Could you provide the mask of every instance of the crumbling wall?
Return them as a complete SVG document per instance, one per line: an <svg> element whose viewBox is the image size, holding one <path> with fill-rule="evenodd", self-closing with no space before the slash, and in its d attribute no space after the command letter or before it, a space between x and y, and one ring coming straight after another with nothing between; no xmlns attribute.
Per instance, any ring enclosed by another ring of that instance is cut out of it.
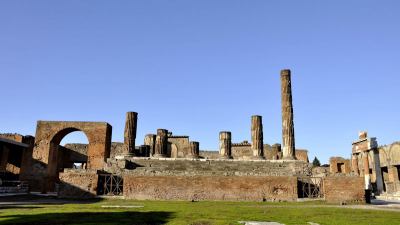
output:
<svg viewBox="0 0 400 225"><path fill-rule="evenodd" d="M246 176L242 177L218 176L138 176L126 175L124 178L124 194L125 198L141 200L217 200L240 201L295 201L297 198L297 177L256 177Z"/></svg>
<svg viewBox="0 0 400 225"><path fill-rule="evenodd" d="M356 177L334 176L326 177L323 179L325 200L328 202L365 202L364 178L360 177Z"/></svg>
<svg viewBox="0 0 400 225"><path fill-rule="evenodd" d="M350 160L342 158L343 157L331 157L330 160L330 173L333 174L341 173L345 174L349 174L351 173Z"/></svg>
<svg viewBox="0 0 400 225"><path fill-rule="evenodd" d="M297 160L303 161L308 163L309 162L308 155L308 151L303 149L296 149L295 154Z"/></svg>

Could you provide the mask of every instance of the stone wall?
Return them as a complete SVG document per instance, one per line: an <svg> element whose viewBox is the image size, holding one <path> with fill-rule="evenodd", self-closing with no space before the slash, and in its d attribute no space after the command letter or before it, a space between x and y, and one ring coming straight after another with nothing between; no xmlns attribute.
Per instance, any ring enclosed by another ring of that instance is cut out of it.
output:
<svg viewBox="0 0 400 225"><path fill-rule="evenodd" d="M381 167L385 167L393 165L400 165L400 142L396 142L392 144L379 147L379 156Z"/></svg>
<svg viewBox="0 0 400 225"><path fill-rule="evenodd" d="M124 175L124 197L127 198L141 200L218 200L239 201L295 201L298 195L297 190L297 177L257 177L245 176L241 177L233 176L162 176L140 176Z"/></svg>
<svg viewBox="0 0 400 225"><path fill-rule="evenodd" d="M330 173L333 174L340 173L349 174L351 173L350 160L342 158L343 157L331 157L330 160Z"/></svg>
<svg viewBox="0 0 400 225"><path fill-rule="evenodd" d="M324 190L325 200L328 202L365 202L364 178L360 177L352 177L338 176L336 177L325 177L323 181L324 185Z"/></svg>
<svg viewBox="0 0 400 225"><path fill-rule="evenodd" d="M67 143L69 144L65 144L64 147L71 150L87 156L88 145L87 144L73 143ZM116 155L120 155L123 153L124 149L125 148L124 143L118 142L112 142L111 145L110 154L110 158L115 158Z"/></svg>
<svg viewBox="0 0 400 225"><path fill-rule="evenodd" d="M264 160L223 160L173 159L168 158L160 159L154 159L134 157L123 159L126 163L120 165L127 165L131 169L123 171L126 173L137 176L172 176L170 175L179 176L214 176L212 175L219 176L301 176L306 175L305 172L309 170L310 165L301 161L288 161L276 160L272 161ZM119 172L117 171L106 171L109 172Z"/></svg>
<svg viewBox="0 0 400 225"><path fill-rule="evenodd" d="M60 183L58 186L58 197L63 198L75 198L79 199L84 198L91 198L97 195L98 174L94 171L82 170L65 170L64 172L59 174Z"/></svg>

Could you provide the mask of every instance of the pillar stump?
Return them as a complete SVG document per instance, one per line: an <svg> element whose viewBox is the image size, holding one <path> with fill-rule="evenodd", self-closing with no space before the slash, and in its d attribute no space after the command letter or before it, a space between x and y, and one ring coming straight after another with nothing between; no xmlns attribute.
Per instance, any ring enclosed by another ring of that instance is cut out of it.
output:
<svg viewBox="0 0 400 225"><path fill-rule="evenodd" d="M158 129L157 132L155 143L155 153L153 156L153 157L158 158L165 158L167 153L168 143L168 130L164 129Z"/></svg>
<svg viewBox="0 0 400 225"><path fill-rule="evenodd" d="M232 159L231 152L231 132L225 131L223 131L219 133L219 148L220 158L225 159Z"/></svg>
<svg viewBox="0 0 400 225"><path fill-rule="evenodd" d="M193 158L195 159L199 158L199 142L198 142L193 141L189 143L190 147L190 153L189 158Z"/></svg>
<svg viewBox="0 0 400 225"><path fill-rule="evenodd" d="M263 140L263 132L262 117L258 115L253 115L251 118L251 138L252 140L251 147L253 154L253 158L256 159L264 159Z"/></svg>

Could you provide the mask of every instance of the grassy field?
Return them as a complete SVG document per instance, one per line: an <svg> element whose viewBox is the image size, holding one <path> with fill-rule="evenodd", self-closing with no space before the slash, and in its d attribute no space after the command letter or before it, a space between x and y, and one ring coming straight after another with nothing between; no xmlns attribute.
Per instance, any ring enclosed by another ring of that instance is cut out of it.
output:
<svg viewBox="0 0 400 225"><path fill-rule="evenodd" d="M65 203L54 203L5 206L0 206L0 224L23 224L28 225L43 224L47 225L82 224L92 225L109 224L127 225L138 224L180 224L185 225L189 224L196 225L219 224L235 224L239 221L273 221L288 224L307 224L307 222L314 222L323 225L400 225L400 212L356 209L352 209L325 204L321 202L289 203L220 202L146 201L114 200L100 200L95 202ZM123 206L119 208L105 208L111 206ZM132 208L138 205L142 208Z"/></svg>

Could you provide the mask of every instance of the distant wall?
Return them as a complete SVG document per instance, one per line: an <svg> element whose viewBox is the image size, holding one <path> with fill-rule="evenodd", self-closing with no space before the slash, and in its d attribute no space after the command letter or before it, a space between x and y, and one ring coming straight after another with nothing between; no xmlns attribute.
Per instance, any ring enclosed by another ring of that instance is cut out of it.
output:
<svg viewBox="0 0 400 225"><path fill-rule="evenodd" d="M126 175L124 178L124 196L127 198L141 200L219 200L242 201L295 201L297 198L297 177L253 177L247 176L243 177L215 176L136 176Z"/></svg>
<svg viewBox="0 0 400 225"><path fill-rule="evenodd" d="M325 200L328 202L365 202L364 178L360 177L351 177L340 176L336 177L324 177L324 188Z"/></svg>

